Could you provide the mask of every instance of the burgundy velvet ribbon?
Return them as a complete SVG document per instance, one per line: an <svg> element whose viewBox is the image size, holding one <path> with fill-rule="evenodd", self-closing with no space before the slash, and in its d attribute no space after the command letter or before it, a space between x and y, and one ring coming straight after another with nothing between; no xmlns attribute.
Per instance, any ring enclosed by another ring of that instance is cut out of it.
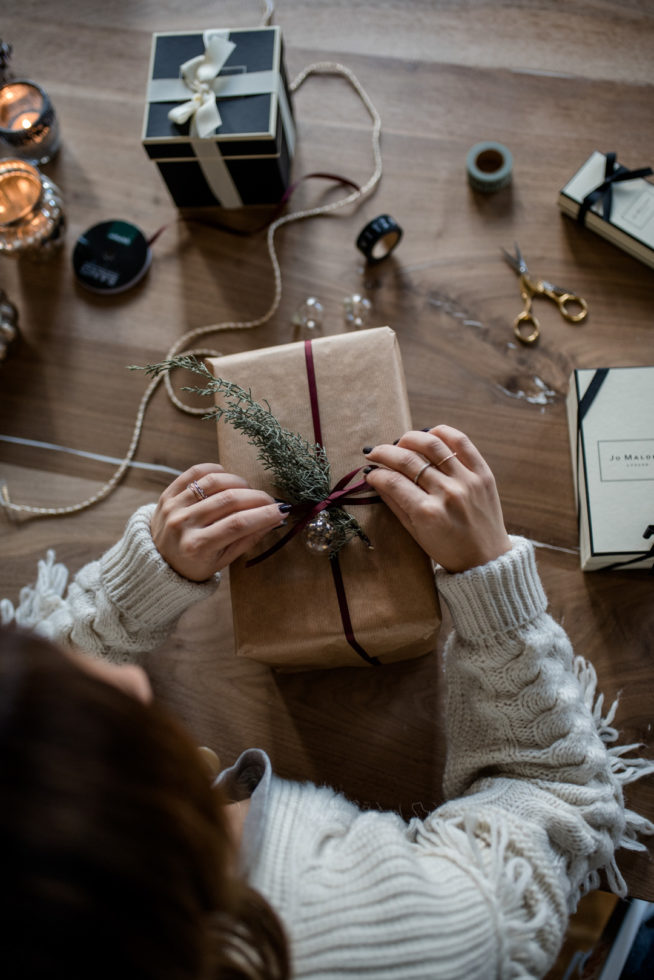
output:
<svg viewBox="0 0 654 980"><path fill-rule="evenodd" d="M362 497L358 495L369 487L364 479L353 484L351 483L362 468L358 467L348 473L337 482L325 499L315 503L308 502L295 505L291 508L290 516L297 518L289 531L272 546L256 557L245 562L247 568L266 559L281 549L320 513L332 506L373 503L381 502L378 495ZM336 553L329 558L344 633L348 643L362 659L374 666L382 665L377 657L369 655L356 639L353 629L338 554ZM314 361L311 340L304 341L305 358L315 443L323 445Z"/></svg>

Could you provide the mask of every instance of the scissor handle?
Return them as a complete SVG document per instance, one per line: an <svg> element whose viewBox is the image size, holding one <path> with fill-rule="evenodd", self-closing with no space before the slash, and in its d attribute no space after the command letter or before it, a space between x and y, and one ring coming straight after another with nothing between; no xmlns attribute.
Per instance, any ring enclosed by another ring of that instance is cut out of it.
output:
<svg viewBox="0 0 654 980"><path fill-rule="evenodd" d="M538 321L530 310L525 310L516 317L513 326L514 334L521 343L528 345L535 343L540 335L540 326ZM527 327L531 327L531 331L528 333L523 332Z"/></svg>
<svg viewBox="0 0 654 980"><path fill-rule="evenodd" d="M573 323L577 323L582 321L586 318L588 311L587 302L582 297L565 292L561 294L555 294L554 298L559 308L561 316L567 321ZM570 312L569 305L580 307L577 312Z"/></svg>

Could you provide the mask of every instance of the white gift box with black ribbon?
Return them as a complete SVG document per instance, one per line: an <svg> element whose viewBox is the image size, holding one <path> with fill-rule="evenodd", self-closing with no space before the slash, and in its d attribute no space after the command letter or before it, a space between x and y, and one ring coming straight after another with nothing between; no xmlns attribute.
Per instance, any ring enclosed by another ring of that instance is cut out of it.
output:
<svg viewBox="0 0 654 980"><path fill-rule="evenodd" d="M573 474L578 507L581 568L587 571L609 567L630 570L654 570L654 366L617 368L577 369L572 373L567 403Z"/></svg>
<svg viewBox="0 0 654 980"><path fill-rule="evenodd" d="M647 265L654 267L654 183L645 179L653 173L649 165L631 170L617 162L616 153L601 153L595 150L579 170L560 191L558 201L561 211Z"/></svg>
<svg viewBox="0 0 654 980"><path fill-rule="evenodd" d="M295 128L290 95L283 59L283 44L279 26L241 30L212 30L184 33L157 33L153 35L142 143L148 155L155 162L178 208L239 208L250 205L278 204L288 187L295 142Z"/></svg>

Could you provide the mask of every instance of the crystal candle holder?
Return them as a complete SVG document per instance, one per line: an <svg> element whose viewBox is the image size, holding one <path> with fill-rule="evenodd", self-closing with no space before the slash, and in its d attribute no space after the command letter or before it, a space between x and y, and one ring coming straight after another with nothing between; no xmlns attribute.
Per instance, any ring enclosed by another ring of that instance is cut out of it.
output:
<svg viewBox="0 0 654 980"><path fill-rule="evenodd" d="M61 193L58 188L35 167L19 159L0 160L0 253L17 257L25 253L46 258L62 244L65 221Z"/></svg>
<svg viewBox="0 0 654 980"><path fill-rule="evenodd" d="M19 337L18 318L18 314L15 306L9 299L6 293L0 287L0 363L5 360L12 346L17 342Z"/></svg>
<svg viewBox="0 0 654 980"><path fill-rule="evenodd" d="M4 155L23 160L34 165L40 165L49 162L59 149L60 141L58 121L52 104L46 92L33 82L26 80L12 80L0 85L0 150Z"/></svg>

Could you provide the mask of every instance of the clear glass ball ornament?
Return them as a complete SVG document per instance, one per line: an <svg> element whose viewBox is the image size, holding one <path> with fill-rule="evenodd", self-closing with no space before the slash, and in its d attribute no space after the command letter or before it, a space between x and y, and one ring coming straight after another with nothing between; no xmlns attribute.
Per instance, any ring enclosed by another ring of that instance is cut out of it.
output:
<svg viewBox="0 0 654 980"><path fill-rule="evenodd" d="M320 331L323 322L324 308L320 301L316 297L310 296L298 307L292 319L293 324L300 328L308 334Z"/></svg>
<svg viewBox="0 0 654 980"><path fill-rule="evenodd" d="M365 326L369 321L372 305L369 299L361 294L356 293L343 299L344 317L347 326L355 329L359 329Z"/></svg>
<svg viewBox="0 0 654 980"><path fill-rule="evenodd" d="M305 532L305 536L306 544L309 550L316 554L324 554L328 553L335 536L335 529L325 515L321 513L312 519L307 526Z"/></svg>

